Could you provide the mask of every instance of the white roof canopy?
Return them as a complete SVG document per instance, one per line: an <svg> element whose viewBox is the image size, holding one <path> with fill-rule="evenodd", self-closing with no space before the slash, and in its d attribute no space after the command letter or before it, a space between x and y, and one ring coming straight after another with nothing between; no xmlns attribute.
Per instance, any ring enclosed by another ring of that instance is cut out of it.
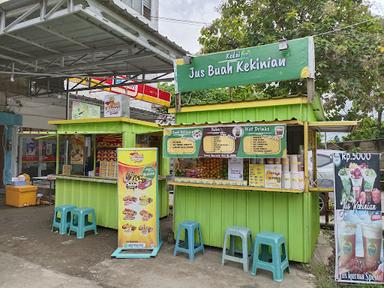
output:
<svg viewBox="0 0 384 288"><path fill-rule="evenodd" d="M0 4L0 74L9 74L42 77L99 76L118 75L132 75L162 74L173 73L173 60L186 54L186 51L128 12L121 1L112 0L108 1L96 0L9 0Z"/></svg>

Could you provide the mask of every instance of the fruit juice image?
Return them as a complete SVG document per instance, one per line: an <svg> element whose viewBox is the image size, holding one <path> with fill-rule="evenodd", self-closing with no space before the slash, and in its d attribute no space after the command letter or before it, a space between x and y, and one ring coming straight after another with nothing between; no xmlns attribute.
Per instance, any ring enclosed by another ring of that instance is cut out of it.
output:
<svg viewBox="0 0 384 288"><path fill-rule="evenodd" d="M381 202L381 191L379 189L375 188L372 191L372 201L376 204L380 204Z"/></svg>
<svg viewBox="0 0 384 288"><path fill-rule="evenodd" d="M373 189L374 187L375 180L377 176L377 175L374 169L372 169L366 168L368 169L364 169L363 175L364 183L364 190L369 190L369 191Z"/></svg>
<svg viewBox="0 0 384 288"><path fill-rule="evenodd" d="M284 132L284 127L280 126L276 127L275 131L276 135L282 137Z"/></svg>
<svg viewBox="0 0 384 288"><path fill-rule="evenodd" d="M352 188L349 172L347 168L343 168L339 170L338 175L340 178L343 186L344 192L345 194L350 195L351 191L351 186Z"/></svg>
<svg viewBox="0 0 384 288"><path fill-rule="evenodd" d="M380 263L381 244L382 236L382 229L381 225L363 224L362 227L363 238L363 242L365 261L366 267L368 271L375 271Z"/></svg>
<svg viewBox="0 0 384 288"><path fill-rule="evenodd" d="M361 186L353 186L353 193L355 201L355 202L359 202L360 198Z"/></svg>
<svg viewBox="0 0 384 288"><path fill-rule="evenodd" d="M339 232L339 245L338 249L339 255L339 267L346 267L351 260L355 258L356 236L356 224L345 222L346 223L342 223L341 229Z"/></svg>

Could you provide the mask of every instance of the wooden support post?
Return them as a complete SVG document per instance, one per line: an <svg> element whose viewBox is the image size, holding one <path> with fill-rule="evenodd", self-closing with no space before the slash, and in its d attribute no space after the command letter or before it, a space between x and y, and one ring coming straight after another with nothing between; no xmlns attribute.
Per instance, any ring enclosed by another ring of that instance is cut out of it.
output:
<svg viewBox="0 0 384 288"><path fill-rule="evenodd" d="M308 101L310 104L313 100L315 95L315 80L312 78L307 78L307 93Z"/></svg>
<svg viewBox="0 0 384 288"><path fill-rule="evenodd" d="M175 106L176 112L180 112L181 108L181 97L180 93L177 93L175 96Z"/></svg>
<svg viewBox="0 0 384 288"><path fill-rule="evenodd" d="M309 190L309 176L308 178L309 170L308 172L309 168L308 162L309 163L308 159L309 141L308 133L309 133L308 125L308 121L305 121L304 124L304 152L303 150L304 156L304 192L308 192Z"/></svg>
<svg viewBox="0 0 384 288"><path fill-rule="evenodd" d="M312 167L313 173L312 178L314 182L316 185L317 187L317 132L314 130L312 130Z"/></svg>

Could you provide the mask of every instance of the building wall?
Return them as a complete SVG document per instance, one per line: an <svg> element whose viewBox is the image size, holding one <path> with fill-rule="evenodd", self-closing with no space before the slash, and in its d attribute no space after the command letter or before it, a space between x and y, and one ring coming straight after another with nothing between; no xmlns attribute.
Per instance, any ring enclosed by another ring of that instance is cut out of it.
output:
<svg viewBox="0 0 384 288"><path fill-rule="evenodd" d="M18 145L17 134L17 128L21 125L22 121L21 115L13 114L12 113L0 112L0 125L4 125L4 136L2 140L1 138L2 143L1 147L3 148L0 152L4 154L4 160L3 183L1 184L6 184L11 182L11 177L16 176L17 164L16 166L17 160Z"/></svg>
<svg viewBox="0 0 384 288"><path fill-rule="evenodd" d="M49 120L61 119L65 119L65 115L66 111L64 106L55 105L53 101L43 103L32 100L25 98L21 98L17 99L17 104L16 99L8 98L8 103L10 110L14 112L23 116L23 120L22 125L24 127L38 129L48 129L53 130L57 127L48 124Z"/></svg>
<svg viewBox="0 0 384 288"><path fill-rule="evenodd" d="M152 28L156 30L158 30L158 26L159 6L159 0L118 0L114 2L123 8L129 13L137 17L142 21L147 24ZM150 2L150 11L151 9L150 20L146 17L144 17L144 9L143 7L149 4Z"/></svg>

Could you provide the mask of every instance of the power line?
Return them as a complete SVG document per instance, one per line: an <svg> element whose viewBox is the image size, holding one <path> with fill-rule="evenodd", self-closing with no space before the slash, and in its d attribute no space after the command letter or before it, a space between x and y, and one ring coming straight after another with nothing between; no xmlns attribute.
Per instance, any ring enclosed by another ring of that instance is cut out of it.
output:
<svg viewBox="0 0 384 288"><path fill-rule="evenodd" d="M328 31L315 34L314 34L311 36L318 37L316 36L321 36L333 33L336 33L354 27L370 22L371 22L375 19L369 19L364 21L352 24L344 27L338 28Z"/></svg>
<svg viewBox="0 0 384 288"><path fill-rule="evenodd" d="M151 16L151 18L165 21L166 22L174 22L186 24L192 24L205 25L209 25L212 23L199 21L193 20L189 20L166 17L163 17Z"/></svg>

